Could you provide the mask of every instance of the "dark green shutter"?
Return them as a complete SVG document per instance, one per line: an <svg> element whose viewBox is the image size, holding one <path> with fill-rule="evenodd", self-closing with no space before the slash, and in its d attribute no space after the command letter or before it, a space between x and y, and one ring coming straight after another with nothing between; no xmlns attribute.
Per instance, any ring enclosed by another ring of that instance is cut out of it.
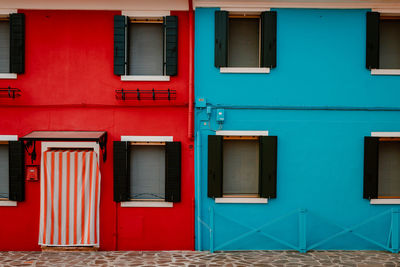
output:
<svg viewBox="0 0 400 267"><path fill-rule="evenodd" d="M228 12L226 11L216 11L215 14L215 49L214 53L215 59L215 67L219 68L220 67L226 67L227 65L228 51L228 27L229 19Z"/></svg>
<svg viewBox="0 0 400 267"><path fill-rule="evenodd" d="M10 141L9 144L9 200L18 201L25 201L25 186L24 171L25 167L24 154L24 146L23 141Z"/></svg>
<svg viewBox="0 0 400 267"><path fill-rule="evenodd" d="M364 177L363 194L363 198L368 199L378 198L378 170L379 148L379 137L364 137Z"/></svg>
<svg viewBox="0 0 400 267"><path fill-rule="evenodd" d="M267 12L262 12L261 17L261 67L267 67L272 68L276 67L276 61L277 39L277 15L276 11L265 11Z"/></svg>
<svg viewBox="0 0 400 267"><path fill-rule="evenodd" d="M366 69L375 69L379 68L379 38L380 18L380 14L377 12L367 12L366 19Z"/></svg>
<svg viewBox="0 0 400 267"><path fill-rule="evenodd" d="M25 15L22 13L10 14L10 73L24 74L25 66Z"/></svg>
<svg viewBox="0 0 400 267"><path fill-rule="evenodd" d="M125 201L130 201L130 146L129 142L114 141L113 147L114 159L114 201L118 202Z"/></svg>
<svg viewBox="0 0 400 267"><path fill-rule="evenodd" d="M127 24L127 20L126 16L116 15L114 17L114 74L117 75L124 75L126 74L125 69L126 71L127 61L127 57L125 48L126 40Z"/></svg>
<svg viewBox="0 0 400 267"><path fill-rule="evenodd" d="M165 20L166 42L166 75L172 76L176 76L177 75L178 53L178 17L176 16L167 16Z"/></svg>
<svg viewBox="0 0 400 267"><path fill-rule="evenodd" d="M165 147L166 151L166 169L165 192L165 200L168 202L181 202L181 142L167 142Z"/></svg>
<svg viewBox="0 0 400 267"><path fill-rule="evenodd" d="M260 178L259 183L260 197L267 198L276 198L277 178L277 136L260 136L259 143L260 141Z"/></svg>
<svg viewBox="0 0 400 267"><path fill-rule="evenodd" d="M221 136L210 135L208 138L208 197L214 198L217 197L222 197L222 186L223 180L222 182L223 172L223 156L222 152L223 144L223 137Z"/></svg>

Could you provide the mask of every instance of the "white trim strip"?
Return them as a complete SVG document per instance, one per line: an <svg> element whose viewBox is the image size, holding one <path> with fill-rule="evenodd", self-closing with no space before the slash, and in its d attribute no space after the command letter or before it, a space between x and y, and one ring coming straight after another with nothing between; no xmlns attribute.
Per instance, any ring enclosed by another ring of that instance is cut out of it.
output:
<svg viewBox="0 0 400 267"><path fill-rule="evenodd" d="M371 75L400 75L400 69L371 69Z"/></svg>
<svg viewBox="0 0 400 267"><path fill-rule="evenodd" d="M124 10L126 11L122 11L122 15L130 17L159 17L170 16L170 11L136 11Z"/></svg>
<svg viewBox="0 0 400 267"><path fill-rule="evenodd" d="M216 135L229 136L268 136L268 131L216 131Z"/></svg>
<svg viewBox="0 0 400 267"><path fill-rule="evenodd" d="M12 207L16 207L17 205L17 201L10 201L4 200L6 201L0 201L0 207L7 207L5 206Z"/></svg>
<svg viewBox="0 0 400 267"><path fill-rule="evenodd" d="M18 141L18 135L0 135L0 141Z"/></svg>
<svg viewBox="0 0 400 267"><path fill-rule="evenodd" d="M17 79L17 74L13 73L0 73L0 79Z"/></svg>
<svg viewBox="0 0 400 267"><path fill-rule="evenodd" d="M12 13L17 13L17 9L0 9L0 15L8 15Z"/></svg>
<svg viewBox="0 0 400 267"><path fill-rule="evenodd" d="M121 202L121 207L157 207L172 208L173 206L173 202L167 202L149 201L128 201L126 202Z"/></svg>
<svg viewBox="0 0 400 267"><path fill-rule="evenodd" d="M373 8L372 11L375 12L384 13L384 15L393 15L391 14L396 15L394 14L399 15L400 13L400 9L396 9L384 8Z"/></svg>
<svg viewBox="0 0 400 267"><path fill-rule="evenodd" d="M371 136L374 137L400 137L400 132L371 132Z"/></svg>
<svg viewBox="0 0 400 267"><path fill-rule="evenodd" d="M370 204L400 204L400 199L371 199L370 202Z"/></svg>
<svg viewBox="0 0 400 267"><path fill-rule="evenodd" d="M259 12L270 11L270 8L259 8L255 7L251 8L247 8L231 7L227 7L225 8L221 8L221 10L231 12Z"/></svg>
<svg viewBox="0 0 400 267"><path fill-rule="evenodd" d="M138 142L172 142L173 140L173 136L121 136L121 141Z"/></svg>
<svg viewBox="0 0 400 267"><path fill-rule="evenodd" d="M170 76L146 75L125 75L121 76L121 81L170 81Z"/></svg>
<svg viewBox="0 0 400 267"><path fill-rule="evenodd" d="M256 67L252 68L251 67L247 68L235 67L221 67L220 69L220 73L251 73L266 74L270 73L270 68L260 68Z"/></svg>
<svg viewBox="0 0 400 267"><path fill-rule="evenodd" d="M254 204L266 204L268 203L268 199L266 198L231 198L226 197L224 198L215 198L215 203L220 204L233 203L237 203Z"/></svg>

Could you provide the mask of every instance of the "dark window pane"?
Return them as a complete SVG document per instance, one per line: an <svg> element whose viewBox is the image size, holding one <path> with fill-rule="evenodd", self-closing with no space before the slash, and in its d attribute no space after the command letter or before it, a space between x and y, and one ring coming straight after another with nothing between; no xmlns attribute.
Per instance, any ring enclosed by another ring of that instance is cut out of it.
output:
<svg viewBox="0 0 400 267"><path fill-rule="evenodd" d="M0 73L9 73L10 57L10 29L9 22L7 21L4 21L0 22Z"/></svg>
<svg viewBox="0 0 400 267"><path fill-rule="evenodd" d="M164 146L137 145L131 147L130 163L131 187L131 198L136 199L165 199L165 150Z"/></svg>
<svg viewBox="0 0 400 267"><path fill-rule="evenodd" d="M9 196L9 158L8 160L9 154L8 145L4 144L0 145L0 198L8 198Z"/></svg>
<svg viewBox="0 0 400 267"><path fill-rule="evenodd" d="M131 23L129 29L130 46L129 49L129 75L163 75L163 24L159 23Z"/></svg>
<svg viewBox="0 0 400 267"><path fill-rule="evenodd" d="M379 50L380 62L379 69L400 69L400 20L380 20L380 46Z"/></svg>
<svg viewBox="0 0 400 267"><path fill-rule="evenodd" d="M258 140L223 140L223 194L258 194L259 174L259 144Z"/></svg>
<svg viewBox="0 0 400 267"><path fill-rule="evenodd" d="M228 67L259 67L259 19L241 19L243 18L235 19L231 18L229 21L229 33L228 56Z"/></svg>
<svg viewBox="0 0 400 267"><path fill-rule="evenodd" d="M378 175L379 179L378 184L378 196L400 196L400 143L396 142L379 142L379 170Z"/></svg>

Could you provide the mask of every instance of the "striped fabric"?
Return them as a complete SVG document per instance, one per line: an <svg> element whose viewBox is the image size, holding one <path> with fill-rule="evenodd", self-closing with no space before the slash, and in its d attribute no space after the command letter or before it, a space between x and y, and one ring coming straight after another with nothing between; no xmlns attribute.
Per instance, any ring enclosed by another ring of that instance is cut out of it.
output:
<svg viewBox="0 0 400 267"><path fill-rule="evenodd" d="M98 162L97 155L94 151L84 150L50 150L42 153L41 170L41 195L40 218L39 245L52 246L99 246L99 216L100 182L101 179Z"/></svg>

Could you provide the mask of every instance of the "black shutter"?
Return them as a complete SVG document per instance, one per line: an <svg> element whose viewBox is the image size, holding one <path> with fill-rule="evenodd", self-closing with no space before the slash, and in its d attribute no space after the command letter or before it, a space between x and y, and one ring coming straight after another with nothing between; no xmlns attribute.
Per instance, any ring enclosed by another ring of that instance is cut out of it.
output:
<svg viewBox="0 0 400 267"><path fill-rule="evenodd" d="M375 69L379 68L379 42L380 14L377 12L367 12L366 19L367 23L366 24L366 69Z"/></svg>
<svg viewBox="0 0 400 267"><path fill-rule="evenodd" d="M276 61L277 39L277 15L276 11L265 11L267 12L262 12L261 17L261 67L267 67L272 68L276 67Z"/></svg>
<svg viewBox="0 0 400 267"><path fill-rule="evenodd" d="M127 20L126 16L116 15L114 17L114 74L117 75L126 75L125 68L127 66L125 48L126 40L127 24Z"/></svg>
<svg viewBox="0 0 400 267"><path fill-rule="evenodd" d="M166 41L166 75L172 76L176 76L177 75L178 53L178 17L176 16L167 16L165 21Z"/></svg>
<svg viewBox="0 0 400 267"><path fill-rule="evenodd" d="M10 73L24 74L25 66L25 15L22 13L17 13L15 14L10 14Z"/></svg>
<svg viewBox="0 0 400 267"><path fill-rule="evenodd" d="M226 11L216 11L215 14L215 49L214 53L215 59L215 67L219 68L220 67L225 67L227 66L228 44L228 27L229 19L228 12Z"/></svg>
<svg viewBox="0 0 400 267"><path fill-rule="evenodd" d="M267 198L276 198L277 176L277 136L260 136L259 142L260 146L260 176L259 185L260 197Z"/></svg>
<svg viewBox="0 0 400 267"><path fill-rule="evenodd" d="M25 201L25 186L24 171L25 167L24 154L24 148L23 141L10 141L9 144L9 200L18 201Z"/></svg>
<svg viewBox="0 0 400 267"><path fill-rule="evenodd" d="M208 197L214 198L217 197L222 197L222 186L223 180L222 182L223 172L223 159L222 155L223 141L223 137L221 136L210 135L208 138Z"/></svg>
<svg viewBox="0 0 400 267"><path fill-rule="evenodd" d="M166 151L166 170L165 193L165 200L168 202L181 202L181 142L167 142L165 147Z"/></svg>
<svg viewBox="0 0 400 267"><path fill-rule="evenodd" d="M363 194L363 198L368 199L378 198L378 170L379 148L379 137L364 137L364 177Z"/></svg>
<svg viewBox="0 0 400 267"><path fill-rule="evenodd" d="M114 141L113 153L114 153L114 201L118 202L125 201L130 201L130 146L129 142Z"/></svg>

